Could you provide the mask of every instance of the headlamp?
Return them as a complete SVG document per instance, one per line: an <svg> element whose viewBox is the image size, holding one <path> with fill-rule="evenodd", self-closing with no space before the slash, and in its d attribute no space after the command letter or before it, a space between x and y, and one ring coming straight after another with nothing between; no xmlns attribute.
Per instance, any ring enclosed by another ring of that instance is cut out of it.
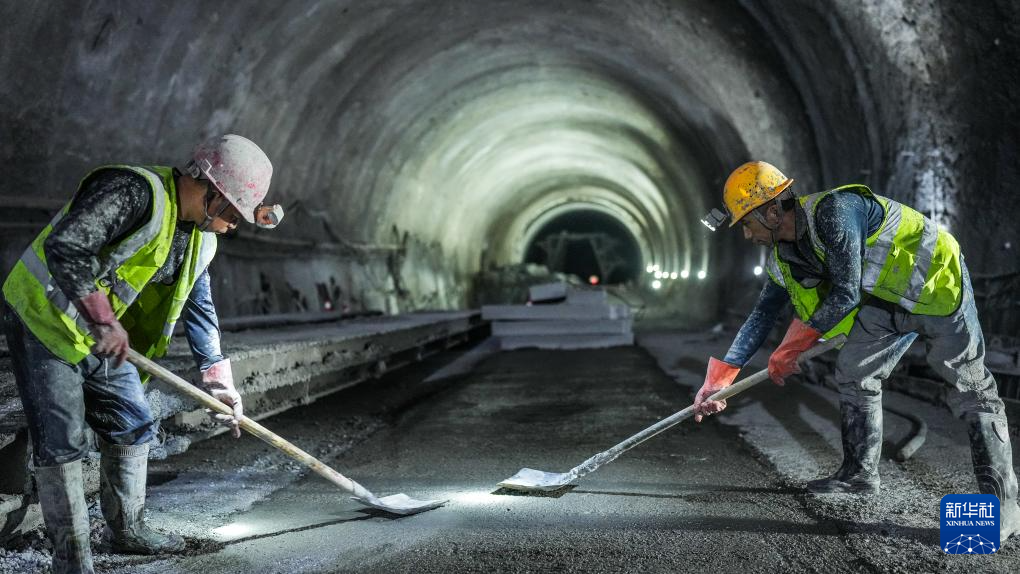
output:
<svg viewBox="0 0 1020 574"><path fill-rule="evenodd" d="M713 208L710 212L703 217L700 221L713 232L730 218L728 214L717 208Z"/></svg>

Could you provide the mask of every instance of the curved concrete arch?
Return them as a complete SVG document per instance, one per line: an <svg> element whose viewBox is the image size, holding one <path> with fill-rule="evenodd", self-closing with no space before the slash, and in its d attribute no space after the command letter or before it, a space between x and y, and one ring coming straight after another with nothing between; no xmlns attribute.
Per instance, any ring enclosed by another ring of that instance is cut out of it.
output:
<svg viewBox="0 0 1020 574"><path fill-rule="evenodd" d="M1013 156L1020 138L1002 119L1017 111L1020 93L1008 64L1020 57L1016 7L1002 0L967 9L949 1L679 0L524 2L421 0L214 4L186 1L167 3L12 4L0 7L6 26L0 63L6 74L0 93L3 162L0 172L12 198L27 190L59 203L89 168L110 161L180 165L196 141L216 131L240 132L261 144L277 166L270 198L294 209L274 235L258 234L224 240L226 256L214 263L222 290L271 275L279 310L293 310L280 292L315 297L316 283L341 282L354 305L385 299L388 309L470 304L470 279L488 261L513 262L511 246L532 216L571 187L598 187L614 194L619 216L640 221L649 260L710 275L701 287L721 308L726 305L728 278L739 279L749 256L734 233L706 234L696 221L714 203L729 169L749 159L766 159L790 172L803 192L855 180L918 206L957 233L973 267L987 266L1006 245L1020 244L1010 220L1020 214L1008 195L989 192L1014 186L1016 171L996 158ZM298 252L307 267L299 276L278 277L271 270ZM17 230L2 255L8 267L29 232ZM12 199L15 221L31 209ZM967 222L981 218L994 222L977 231ZM224 315L247 312L226 302ZM387 282L363 279L390 274Z"/></svg>

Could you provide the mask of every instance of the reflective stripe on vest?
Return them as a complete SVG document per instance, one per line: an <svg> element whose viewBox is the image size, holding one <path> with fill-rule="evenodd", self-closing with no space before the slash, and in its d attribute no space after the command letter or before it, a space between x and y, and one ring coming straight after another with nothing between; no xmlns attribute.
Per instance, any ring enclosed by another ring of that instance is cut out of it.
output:
<svg viewBox="0 0 1020 574"><path fill-rule="evenodd" d="M799 198L807 216L808 228L813 248L821 260L825 260L824 244L817 235L815 213L820 200L837 191L851 192L874 199L883 207L884 217L879 229L867 238L862 266L861 289L879 298L896 304L913 313L927 315L949 315L958 307L962 293L962 271L959 246L954 238L930 219L913 209L890 199L874 194L864 185L851 185Z"/></svg>
<svg viewBox="0 0 1020 574"><path fill-rule="evenodd" d="M107 166L111 168L130 170L145 177L153 194L151 217L136 231L119 243L104 249L100 254L100 273L95 287L108 295L115 314L123 323L136 350L150 357L165 353L170 338L161 336L179 317L192 287L215 253L216 243L214 235L193 230L188 249L191 256L183 261L176 284L168 286L148 283L167 259L177 223L177 205L172 196L175 192L172 168L162 167ZM3 286L5 298L33 334L55 355L74 365L89 354L93 342L87 326L73 305L53 280L45 263L44 241L71 206L70 201L32 243L12 270ZM129 313L145 292L151 290L152 294L144 297L150 302L145 310Z"/></svg>
<svg viewBox="0 0 1020 574"><path fill-rule="evenodd" d="M112 272L118 268L129 258L157 236L161 230L167 207L167 193L159 175L145 168L129 166L114 166L120 169L128 169L146 178L153 190L152 216L143 226L112 249L104 259L98 274L100 285L119 299L126 306L131 304L138 295L138 291L129 283L117 279ZM55 305L70 316L77 316L77 310L67 300L54 281L45 262L40 257L38 252L31 244L22 255L22 261L40 284L44 286L47 293L55 292L51 299L58 299L62 302ZM72 204L68 203L53 219L45 232L47 236L66 214Z"/></svg>
<svg viewBox="0 0 1020 574"><path fill-rule="evenodd" d="M816 287L810 288L800 285L793 277L789 265L778 257L778 249L774 246L766 262L766 269L770 279L778 285L786 289L790 297L793 306L799 318L805 322L809 321L816 311L828 290L828 283L823 283ZM842 334L848 334L853 325L858 308L855 308L835 326L822 336L827 339Z"/></svg>
<svg viewBox="0 0 1020 574"><path fill-rule="evenodd" d="M46 265L38 256L34 249L30 247L23 254L21 261L25 267L40 283L45 285L46 296L56 308L75 321L78 326L85 331L89 332L89 327L76 308L67 298L65 294L53 282Z"/></svg>

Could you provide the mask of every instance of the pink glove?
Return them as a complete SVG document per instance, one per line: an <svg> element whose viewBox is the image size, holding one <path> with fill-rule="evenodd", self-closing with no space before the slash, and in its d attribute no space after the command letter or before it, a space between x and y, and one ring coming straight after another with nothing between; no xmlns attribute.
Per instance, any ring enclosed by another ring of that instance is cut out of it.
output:
<svg viewBox="0 0 1020 574"><path fill-rule="evenodd" d="M210 411L210 416L218 422L230 426L234 437L239 438L241 433L239 425L243 417L243 409L241 397L234 386L231 367L229 359L223 359L202 372L202 384L207 392L217 399L233 409L233 416Z"/></svg>
<svg viewBox="0 0 1020 574"><path fill-rule="evenodd" d="M769 374L774 383L781 386L785 384L785 377L801 372L797 360L801 353L816 345L823 334L819 331L807 325L798 319L794 319L791 323L780 346L776 349L770 357L768 367Z"/></svg>
<svg viewBox="0 0 1020 574"><path fill-rule="evenodd" d="M73 302L75 307L88 323L90 327L90 335L96 340L91 352L100 357L112 357L116 360L115 367L120 367L127 358L129 347L129 338L126 331L117 319L111 306L108 297L102 291L96 291Z"/></svg>
<svg viewBox="0 0 1020 574"><path fill-rule="evenodd" d="M720 390L731 385L739 372L741 368L713 358L710 359L704 384L696 395L694 403L695 421L701 423L703 416L715 414L726 408L726 401L709 401L709 397Z"/></svg>

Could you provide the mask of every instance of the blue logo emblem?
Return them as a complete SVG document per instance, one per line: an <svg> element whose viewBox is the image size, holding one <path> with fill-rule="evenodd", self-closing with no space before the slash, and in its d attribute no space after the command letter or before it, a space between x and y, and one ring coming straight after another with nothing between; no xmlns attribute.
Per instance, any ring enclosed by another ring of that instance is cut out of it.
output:
<svg viewBox="0 0 1020 574"><path fill-rule="evenodd" d="M952 494L942 497L940 505L940 546L944 553L951 554L988 554L996 552L999 548L1000 532L1000 501L995 495L985 494Z"/></svg>

